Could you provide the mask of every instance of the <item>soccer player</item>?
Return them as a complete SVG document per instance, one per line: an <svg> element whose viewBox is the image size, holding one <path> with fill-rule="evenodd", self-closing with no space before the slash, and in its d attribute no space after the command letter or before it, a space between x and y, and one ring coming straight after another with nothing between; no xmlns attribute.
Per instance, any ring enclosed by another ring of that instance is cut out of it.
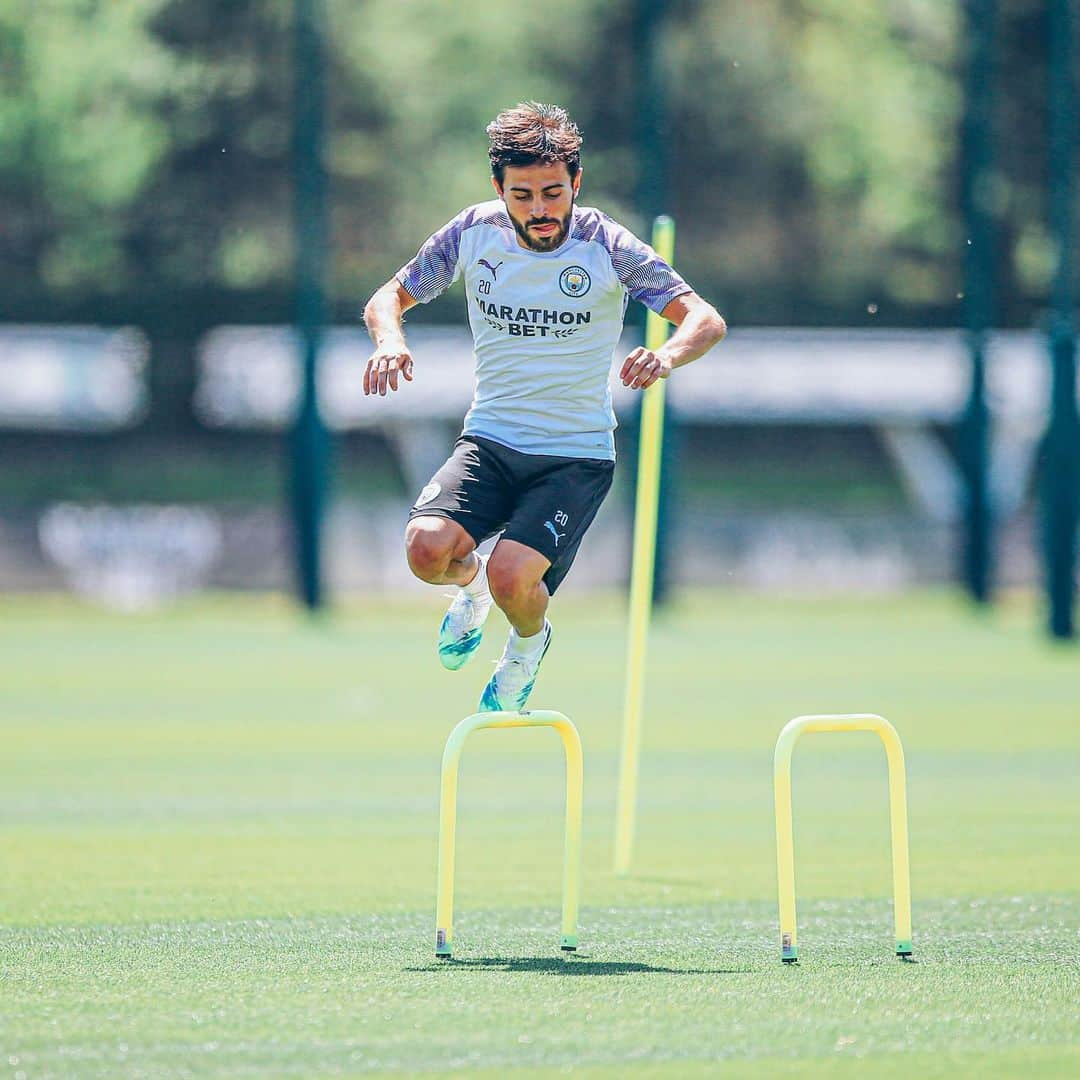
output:
<svg viewBox="0 0 1080 1080"><path fill-rule="evenodd" d="M403 312L434 299L460 276L464 276L476 364L476 393L451 456L420 493L411 511L404 542L411 571L422 581L458 587L439 631L438 654L445 668L457 670L474 654L493 603L503 611L512 627L503 654L480 699L480 711L523 709L552 636L546 612L613 480L615 424L609 378L629 296L678 326L669 340L656 352L637 347L621 363L622 384L640 391L706 352L726 334L725 321L655 251L598 209L576 205L582 177L579 130L563 108L530 102L500 113L487 129L495 199L468 207L426 241L415 256L369 299L363 315L375 347L363 375L364 394L383 396L414 378L414 362L403 334ZM502 535L487 557L478 556L477 545L501 530Z"/></svg>

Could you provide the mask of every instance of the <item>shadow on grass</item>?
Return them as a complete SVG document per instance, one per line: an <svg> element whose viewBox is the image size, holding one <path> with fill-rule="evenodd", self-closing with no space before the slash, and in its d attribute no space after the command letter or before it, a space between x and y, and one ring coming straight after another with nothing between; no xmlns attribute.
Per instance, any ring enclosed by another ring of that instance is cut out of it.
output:
<svg viewBox="0 0 1080 1080"><path fill-rule="evenodd" d="M429 965L405 968L410 972L425 972L458 969L481 971L514 972L568 976L612 976L645 973L692 975L748 974L751 969L733 968L698 969L665 967L633 962L595 961L580 955L576 957L495 957L437 960Z"/></svg>

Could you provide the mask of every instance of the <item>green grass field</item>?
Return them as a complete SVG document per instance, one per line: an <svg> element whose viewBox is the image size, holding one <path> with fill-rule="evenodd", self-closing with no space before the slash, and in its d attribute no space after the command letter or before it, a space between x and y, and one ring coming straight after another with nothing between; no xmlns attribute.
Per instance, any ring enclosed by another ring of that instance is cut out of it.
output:
<svg viewBox="0 0 1080 1080"><path fill-rule="evenodd" d="M621 881L610 870L624 639L621 602L561 598L553 612L556 636L532 704L564 710L579 724L586 750L585 863L579 955L558 952L562 792L560 749L552 732L483 732L470 744L462 774L455 962L432 958L439 757L449 727L471 711L504 635L497 621L475 664L453 675L439 669L432 648L442 602L434 591L427 605L354 607L318 624L303 623L283 601L209 599L155 617L104 616L59 599L0 602L0 1076L16 1078L433 1075L635 1077L1077 1076L1080 885L1080 648L1051 648L1023 601L981 619L948 597L782 601L723 595L688 600L655 624L650 654L637 873ZM879 711L894 720L907 748L916 964L893 959L884 756L871 735L808 737L796 756L795 797L801 964L778 963L771 787L771 747L784 721L802 712Z"/></svg>

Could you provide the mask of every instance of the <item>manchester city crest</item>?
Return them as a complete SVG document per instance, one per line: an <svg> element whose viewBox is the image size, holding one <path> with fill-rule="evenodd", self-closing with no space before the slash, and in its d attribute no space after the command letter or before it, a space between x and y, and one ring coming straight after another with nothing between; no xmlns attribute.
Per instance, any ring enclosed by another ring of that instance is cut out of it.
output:
<svg viewBox="0 0 1080 1080"><path fill-rule="evenodd" d="M559 285L561 290L565 295L576 298L582 296L587 293L591 285L591 277L585 269L579 266L570 266L563 270L559 278Z"/></svg>
<svg viewBox="0 0 1080 1080"><path fill-rule="evenodd" d="M438 482L433 480L424 487L417 499L415 505L418 508L433 500L441 491L441 486Z"/></svg>

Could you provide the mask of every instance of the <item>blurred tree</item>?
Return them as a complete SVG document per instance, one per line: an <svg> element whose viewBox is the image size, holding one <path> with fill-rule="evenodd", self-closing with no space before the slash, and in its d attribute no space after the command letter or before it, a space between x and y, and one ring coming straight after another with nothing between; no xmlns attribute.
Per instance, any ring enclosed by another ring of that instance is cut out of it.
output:
<svg viewBox="0 0 1080 1080"><path fill-rule="evenodd" d="M152 323L289 318L290 229L288 0L0 0L0 268L8 309L35 319L88 311ZM674 0L659 59L669 81L671 207L680 220L680 266L739 323L959 324L964 239L956 178L962 63L958 4L931 0L766 0L737 6L707 0ZM359 300L407 258L425 236L462 206L488 196L485 125L499 109L530 97L565 102L585 131L585 198L644 231L637 217L632 0L557 0L513 14L477 0L327 0L331 30L329 164L336 317L356 318ZM1004 320L1024 325L1047 297L1053 252L1044 222L1045 11L1041 0L1002 0L1002 129L1011 132L995 184ZM453 302L428 316L449 317Z"/></svg>
<svg viewBox="0 0 1080 1080"><path fill-rule="evenodd" d="M0 0L0 202L6 231L0 254L0 275L51 292L159 296L188 291L273 289L283 298L292 267L291 213L289 0L130 0L121 4L72 0ZM331 74L357 90L355 99L341 94L334 120L334 158L341 196L367 207L369 220L378 220L380 185L374 165L358 169L356 150L381 124L365 85L370 77L362 69Z"/></svg>
<svg viewBox="0 0 1080 1080"><path fill-rule="evenodd" d="M288 0L235 0L227 4L210 0L165 0L151 23L154 36L192 77L167 98L160 110L171 137L168 158L139 198L132 254L155 285L189 288L205 285L246 290L287 280L292 264L290 177L291 6Z"/></svg>
<svg viewBox="0 0 1080 1080"><path fill-rule="evenodd" d="M721 273L734 322L864 322L871 302L885 321L903 319L903 310L934 308L950 297L949 280L956 263L947 256L956 239L948 202L949 145L955 125L956 93L950 74L954 28L951 6L938 3L824 0L733 6L686 0L681 28L672 46L672 66L678 73L671 114L680 118L674 156L679 165L675 208L686 225L681 232L682 263L697 277L714 280Z"/></svg>
<svg viewBox="0 0 1080 1080"><path fill-rule="evenodd" d="M1000 45L1004 92L1001 96L1001 130L1008 135L1000 141L1000 168L994 183L995 206L1003 236L996 269L1000 307L999 318L1009 324L1029 324L1048 303L1057 249L1048 227L1047 187L1048 165L1047 87L1049 80L1048 42L1050 35L1046 0L1000 0Z"/></svg>
<svg viewBox="0 0 1080 1080"><path fill-rule="evenodd" d="M124 252L132 231L132 206L158 170L169 148L170 135L159 108L192 78L149 30L148 22L165 0L134 0L121 4L80 4L41 0L3 0L0 7L0 203L4 231L0 259L0 274L10 286L62 291L87 285L102 291L122 289L130 282L131 265Z"/></svg>

